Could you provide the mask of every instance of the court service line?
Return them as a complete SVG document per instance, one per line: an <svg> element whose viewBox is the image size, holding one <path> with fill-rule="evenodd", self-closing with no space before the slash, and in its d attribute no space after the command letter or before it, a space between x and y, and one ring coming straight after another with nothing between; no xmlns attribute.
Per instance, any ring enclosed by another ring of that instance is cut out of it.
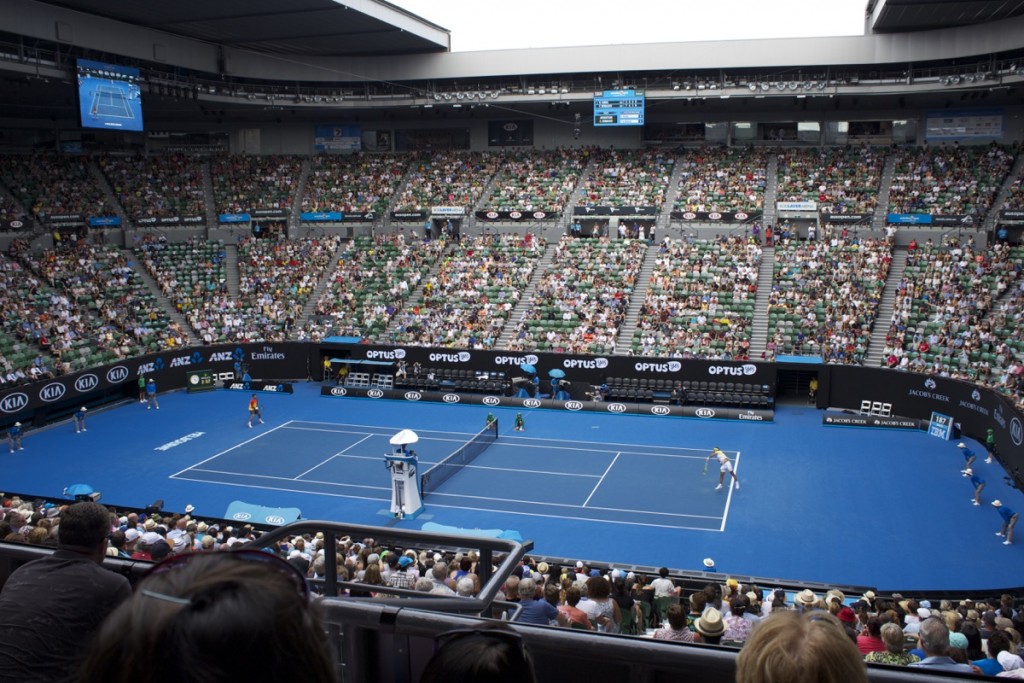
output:
<svg viewBox="0 0 1024 683"><path fill-rule="evenodd" d="M580 448L558 445L541 445L514 443L509 443L500 439L496 443L491 445L489 448L505 446L513 447L519 449L538 449L560 451L579 451L586 454L603 454L620 453L626 455L635 455L682 459L693 459L698 460L703 459L703 455L690 455L663 453L659 453L633 450L629 451L601 448Z"/></svg>
<svg viewBox="0 0 1024 683"><path fill-rule="evenodd" d="M581 507L586 508L591 499L603 482L610 471L617 461L621 453L617 453L607 467L604 473L602 474L589 495L584 502Z"/></svg>
<svg viewBox="0 0 1024 683"><path fill-rule="evenodd" d="M720 531L724 532L725 530L727 520L734 488L732 478L730 476L730 481L726 504L723 513ZM740 452L737 450L735 462L734 471L738 470L738 466L740 457Z"/></svg>
<svg viewBox="0 0 1024 683"><path fill-rule="evenodd" d="M346 450L353 448L364 442L373 436L368 434L363 437L364 438L350 445L314 466L293 478L295 480L301 479L302 477L329 462L336 457L344 455Z"/></svg>
<svg viewBox="0 0 1024 683"><path fill-rule="evenodd" d="M669 450L710 452L712 448L698 448L678 446L678 447L606 441L598 442L592 442L581 440L561 439L530 437L507 434L500 438L516 441L529 440L535 441L561 443L584 444L593 444L597 446L621 446L634 447L641 446Z"/></svg>
<svg viewBox="0 0 1024 683"><path fill-rule="evenodd" d="M258 434L227 449L213 455L174 474L169 476L173 478L191 469L199 466L229 452L263 437L272 432L282 428L292 421L288 421L275 427L269 429Z"/></svg>
<svg viewBox="0 0 1024 683"><path fill-rule="evenodd" d="M312 495L346 498L357 500L382 501L390 501L389 497L380 498L337 493L311 491L270 486L264 486L253 484L247 484L232 482L211 481L204 479L199 479L180 476L174 476L175 480L186 481L191 481L201 483L224 486L228 486L284 492Z"/></svg>
<svg viewBox="0 0 1024 683"><path fill-rule="evenodd" d="M504 472L509 472L555 476L565 476L583 478L596 478L600 476L595 474L586 474L570 472L546 471L519 468L497 467L470 464L462 466L465 469L474 469ZM380 461L383 456L374 456L358 455L341 452L332 457L363 460ZM437 461L427 460L422 458L418 461L421 467L425 466L429 467L438 464L444 460L444 456Z"/></svg>

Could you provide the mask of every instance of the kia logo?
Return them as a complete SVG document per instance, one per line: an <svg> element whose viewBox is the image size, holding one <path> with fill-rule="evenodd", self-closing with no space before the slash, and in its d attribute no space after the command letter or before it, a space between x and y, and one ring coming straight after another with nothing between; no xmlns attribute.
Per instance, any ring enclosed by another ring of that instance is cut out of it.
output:
<svg viewBox="0 0 1024 683"><path fill-rule="evenodd" d="M1020 446L1024 440L1024 428L1019 418L1015 417L1011 419L1009 430L1012 442L1017 446Z"/></svg>
<svg viewBox="0 0 1024 683"><path fill-rule="evenodd" d="M699 408L695 410L695 416L702 418L710 418L714 417L716 413L713 409L707 408Z"/></svg>
<svg viewBox="0 0 1024 683"><path fill-rule="evenodd" d="M485 396L482 400L482 404L489 406L497 406L501 404L500 398L493 396Z"/></svg>
<svg viewBox="0 0 1024 683"><path fill-rule="evenodd" d="M693 212L685 212L682 217L686 220L693 220L697 217L695 213Z"/></svg>
<svg viewBox="0 0 1024 683"><path fill-rule="evenodd" d="M519 219L522 217L522 213L518 211L513 211L509 214L512 219Z"/></svg>
<svg viewBox="0 0 1024 683"><path fill-rule="evenodd" d="M342 387L333 387L330 392L332 396L347 396L347 390Z"/></svg>
<svg viewBox="0 0 1024 683"><path fill-rule="evenodd" d="M371 389L367 391L367 396L374 399L378 398L382 398L384 395L384 391L377 389Z"/></svg>
<svg viewBox="0 0 1024 683"><path fill-rule="evenodd" d="M734 216L737 220L745 220L750 217L747 213L743 212L738 212L734 214Z"/></svg>
<svg viewBox="0 0 1024 683"><path fill-rule="evenodd" d="M109 383L116 384L124 381L128 378L129 372L128 368L122 365L119 365L109 369L106 375L107 380Z"/></svg>
<svg viewBox="0 0 1024 683"><path fill-rule="evenodd" d="M719 220L722 218L722 214L717 212L712 212L708 214L708 218L711 220Z"/></svg>
<svg viewBox="0 0 1024 683"><path fill-rule="evenodd" d="M564 403L564 408L571 411L578 411L583 408L583 404L578 401L569 401Z"/></svg>
<svg viewBox="0 0 1024 683"><path fill-rule="evenodd" d="M20 411L28 405L29 399L25 393L17 392L8 395L0 401L0 410L9 413L14 413Z"/></svg>
<svg viewBox="0 0 1024 683"><path fill-rule="evenodd" d="M457 394L443 394L442 400L446 403L454 404L455 403L459 403L461 397Z"/></svg>
<svg viewBox="0 0 1024 683"><path fill-rule="evenodd" d="M650 410L652 414L662 416L670 414L670 410L668 406L660 405L652 406Z"/></svg>
<svg viewBox="0 0 1024 683"><path fill-rule="evenodd" d="M55 382L47 385L42 388L39 393L39 398L44 401L49 402L55 401L61 398L66 391L66 387L63 384Z"/></svg>
<svg viewBox="0 0 1024 683"><path fill-rule="evenodd" d="M10 224L11 228L15 229L19 229L23 227L24 225L23 221L18 220L14 220L10 222Z"/></svg>
<svg viewBox="0 0 1024 683"><path fill-rule="evenodd" d="M233 515L232 514L232 518L240 521L244 521L249 519L252 517L251 513L242 511L244 512L238 512Z"/></svg>
<svg viewBox="0 0 1024 683"><path fill-rule="evenodd" d="M486 213L486 218L491 219L496 219L500 216L497 212L493 211L490 211Z"/></svg>
<svg viewBox="0 0 1024 683"><path fill-rule="evenodd" d="M409 391L404 394L404 399L411 401L419 401L422 397L420 392L413 391ZM373 392L367 392L369 396ZM382 395L382 392L377 392L381 395Z"/></svg>
<svg viewBox="0 0 1024 683"><path fill-rule="evenodd" d="M518 124L514 122L508 122L503 125L503 129L507 132L515 132L518 128Z"/></svg>
<svg viewBox="0 0 1024 683"><path fill-rule="evenodd" d="M627 408L624 404L618 403L611 403L607 405L607 411L614 413L624 413Z"/></svg>
<svg viewBox="0 0 1024 683"><path fill-rule="evenodd" d="M83 393L90 391L98 386L99 380L95 374L90 373L81 376L75 380L75 389L80 392Z"/></svg>
<svg viewBox="0 0 1024 683"><path fill-rule="evenodd" d="M282 517L277 515L268 515L265 519L266 523L279 526L285 524L286 520Z"/></svg>
<svg viewBox="0 0 1024 683"><path fill-rule="evenodd" d="M522 405L527 408L536 408L542 405L541 401L537 399L530 398L523 400Z"/></svg>
<svg viewBox="0 0 1024 683"><path fill-rule="evenodd" d="M540 220L546 218L547 215L546 212L540 211L536 211L538 212L534 212L533 217L536 219Z"/></svg>

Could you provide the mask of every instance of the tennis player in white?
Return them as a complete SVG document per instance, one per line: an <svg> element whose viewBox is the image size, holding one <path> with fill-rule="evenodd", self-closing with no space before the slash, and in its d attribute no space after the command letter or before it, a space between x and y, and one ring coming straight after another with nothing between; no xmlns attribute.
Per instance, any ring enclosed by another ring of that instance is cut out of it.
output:
<svg viewBox="0 0 1024 683"><path fill-rule="evenodd" d="M720 490L723 486L724 477L727 472L731 475L735 483L737 491L740 487L740 483L733 469L733 464L725 453L716 446L706 459L706 464L713 457L717 458L720 465L720 475L719 482L715 490Z"/></svg>

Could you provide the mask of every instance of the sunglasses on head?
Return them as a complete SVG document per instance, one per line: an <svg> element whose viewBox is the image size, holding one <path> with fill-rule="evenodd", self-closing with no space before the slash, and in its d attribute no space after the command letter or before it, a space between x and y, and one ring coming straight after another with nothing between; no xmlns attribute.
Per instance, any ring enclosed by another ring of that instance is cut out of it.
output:
<svg viewBox="0 0 1024 683"><path fill-rule="evenodd" d="M291 564L277 556L261 550L249 549L234 550L214 553L183 554L171 557L154 566L146 573L146 577L168 573L195 563L223 561L223 558L232 558L237 561L262 565L285 576L293 583L298 594L305 601L309 600L310 594L305 575ZM192 604L191 599L168 595L144 589L141 593L148 597L184 605Z"/></svg>

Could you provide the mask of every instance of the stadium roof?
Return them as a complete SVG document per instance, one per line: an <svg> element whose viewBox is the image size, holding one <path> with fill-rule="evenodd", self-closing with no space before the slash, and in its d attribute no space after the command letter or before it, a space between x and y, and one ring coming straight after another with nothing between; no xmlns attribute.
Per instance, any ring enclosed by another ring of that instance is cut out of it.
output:
<svg viewBox="0 0 1024 683"><path fill-rule="evenodd" d="M47 4L191 39L267 54L358 57L384 55L400 55L449 51L450 32L384 0L248 0L244 2L212 2L208 0L176 0L172 2L113 2L109 0L43 0Z"/></svg>
<svg viewBox="0 0 1024 683"><path fill-rule="evenodd" d="M867 7L868 13L871 17L871 27L874 32L883 33L916 31L961 26L1005 19L1024 14L1024 0L870 0Z"/></svg>

